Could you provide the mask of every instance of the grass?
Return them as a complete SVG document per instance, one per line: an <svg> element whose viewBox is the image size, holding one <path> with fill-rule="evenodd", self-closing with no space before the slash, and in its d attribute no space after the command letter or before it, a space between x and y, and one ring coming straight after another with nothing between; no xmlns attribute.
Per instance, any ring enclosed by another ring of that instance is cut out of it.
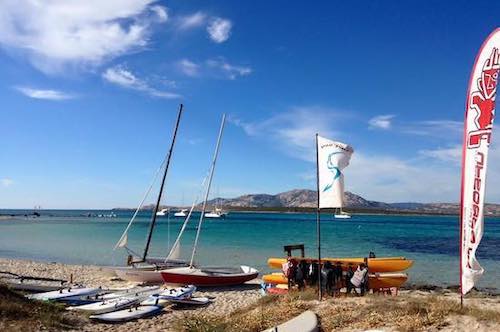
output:
<svg viewBox="0 0 500 332"><path fill-rule="evenodd" d="M84 321L79 316L66 312L62 306L50 303L28 300L22 295L11 290L5 286L0 284L0 331L20 331L27 332L44 330L51 331L58 331L77 328L82 325Z"/></svg>
<svg viewBox="0 0 500 332"><path fill-rule="evenodd" d="M318 302L314 290L303 292L294 292L284 296L266 296L250 306L238 310L230 314L219 316L212 314L199 314L191 316L186 315L175 321L173 326L177 331L190 332L220 332L231 331L254 332L275 326L296 316L306 310L310 309L317 313L320 320L322 331L333 331L346 328L360 330L390 327L399 331L420 331L430 329L438 329L449 325L449 318L455 316L468 316L480 321L500 324L500 315L498 311L484 309L469 305L463 308L455 301L436 296L418 297L384 297L376 295L370 295L360 298L339 298Z"/></svg>

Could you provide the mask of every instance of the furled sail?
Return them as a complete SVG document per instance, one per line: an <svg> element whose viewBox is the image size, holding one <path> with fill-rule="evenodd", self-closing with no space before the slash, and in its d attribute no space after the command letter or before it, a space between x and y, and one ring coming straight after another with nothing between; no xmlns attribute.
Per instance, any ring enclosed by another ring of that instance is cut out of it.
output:
<svg viewBox="0 0 500 332"><path fill-rule="evenodd" d="M460 235L460 275L461 292L463 296L472 289L484 272L476 257L476 252L483 235L484 201L488 151L491 139L495 109L496 90L500 64L500 29L496 29L484 42L477 56L470 78L467 97L462 162L461 220Z"/></svg>
<svg viewBox="0 0 500 332"><path fill-rule="evenodd" d="M344 186L344 180L343 171L349 164L353 152L353 148L345 143L337 142L318 136L317 141L318 161L319 201L319 208L343 208Z"/></svg>

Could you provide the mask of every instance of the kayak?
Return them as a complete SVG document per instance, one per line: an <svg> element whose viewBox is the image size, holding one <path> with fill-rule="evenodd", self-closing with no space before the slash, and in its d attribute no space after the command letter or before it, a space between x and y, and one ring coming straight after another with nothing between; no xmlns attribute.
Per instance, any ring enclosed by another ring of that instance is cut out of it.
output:
<svg viewBox="0 0 500 332"><path fill-rule="evenodd" d="M137 319L154 315L159 314L163 308L159 306L140 306L133 308L120 310L112 312L96 315L92 315L89 317L90 319L104 322L123 322Z"/></svg>
<svg viewBox="0 0 500 332"><path fill-rule="evenodd" d="M413 265L413 260L406 259L405 257L382 257L380 258L369 258L367 259L369 271L372 273L389 272L394 272L403 271L409 268ZM365 262L365 258L325 258L321 260L323 263L327 261L335 265L339 261L344 271L347 270L350 263L355 269L360 264ZM268 258L268 267L276 269L281 269L283 264L287 262L287 258ZM292 258L298 261L317 262L317 259L311 258L294 257Z"/></svg>
<svg viewBox="0 0 500 332"><path fill-rule="evenodd" d="M318 319L315 313L309 310L296 317L277 326L271 328L262 332L272 332L276 331L283 332L294 332L298 331L305 332L315 332L319 331L319 324Z"/></svg>
<svg viewBox="0 0 500 332"><path fill-rule="evenodd" d="M390 288L394 287L398 288L407 281L408 277L407 273L376 273L374 274L370 273L369 276L368 286L370 290L371 289ZM271 273L273 274L264 275L262 279L265 283L278 285L281 284L288 284L288 280L283 273Z"/></svg>

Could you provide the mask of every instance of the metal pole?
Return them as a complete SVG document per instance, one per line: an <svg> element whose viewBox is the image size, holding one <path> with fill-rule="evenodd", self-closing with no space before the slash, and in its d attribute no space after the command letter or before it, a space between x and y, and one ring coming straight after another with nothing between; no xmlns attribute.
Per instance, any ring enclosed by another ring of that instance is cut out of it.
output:
<svg viewBox="0 0 500 332"><path fill-rule="evenodd" d="M168 153L165 169L162 179L159 193L153 213L148 232L146 243L144 250L143 256L141 262L145 262L150 246L153 231L155 226L156 220L156 214L158 211L162 196L165 182L170 162L176 138L181 116L183 109L183 104L180 104L175 127L173 135L172 140Z"/></svg>
<svg viewBox="0 0 500 332"><path fill-rule="evenodd" d="M221 139L225 123L225 114L223 114L220 128L218 137L214 154L210 172L209 180L207 186L206 193L205 191L205 196L199 221L196 235L191 258L190 263L190 267L193 267L194 258L196 251L202 224L209 194L215 168L216 162L218 155Z"/></svg>
<svg viewBox="0 0 500 332"><path fill-rule="evenodd" d="M317 168L316 172L317 178L317 222L317 228L318 262L318 298L321 302L322 298L321 275L321 238L320 215L320 194L319 189L320 191L319 184L319 159L318 138L318 134L316 134L316 156Z"/></svg>

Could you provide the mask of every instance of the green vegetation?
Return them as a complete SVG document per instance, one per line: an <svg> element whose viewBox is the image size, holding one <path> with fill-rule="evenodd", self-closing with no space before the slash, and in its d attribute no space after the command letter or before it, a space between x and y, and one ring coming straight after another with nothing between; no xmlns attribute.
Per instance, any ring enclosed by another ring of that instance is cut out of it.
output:
<svg viewBox="0 0 500 332"><path fill-rule="evenodd" d="M59 331L69 329L74 329L84 324L84 319L70 313L66 312L62 306L50 303L28 300L22 295L11 290L7 287L0 284L0 331L20 331L27 332L44 330L51 331Z"/></svg>

